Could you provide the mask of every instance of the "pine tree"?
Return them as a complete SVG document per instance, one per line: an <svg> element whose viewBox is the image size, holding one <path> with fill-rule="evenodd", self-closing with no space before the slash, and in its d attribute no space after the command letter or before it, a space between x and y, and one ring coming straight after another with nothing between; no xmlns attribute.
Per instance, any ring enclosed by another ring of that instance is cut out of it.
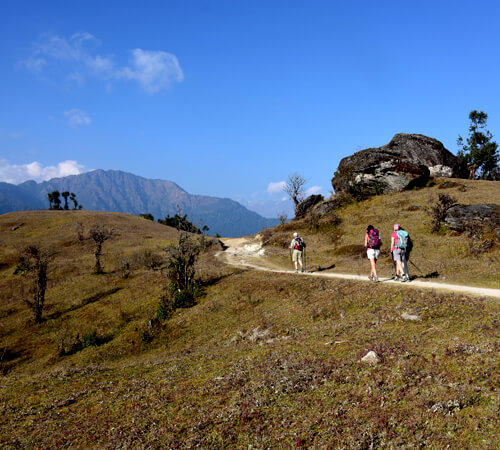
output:
<svg viewBox="0 0 500 450"><path fill-rule="evenodd" d="M459 148L457 155L460 160L469 168L471 174L471 178L494 179L498 179L498 166L500 159L498 152L498 144L492 140L494 136L486 129L487 115L484 111L472 110L469 115L470 122L469 129L469 135L465 144L462 137L458 135L457 144Z"/></svg>

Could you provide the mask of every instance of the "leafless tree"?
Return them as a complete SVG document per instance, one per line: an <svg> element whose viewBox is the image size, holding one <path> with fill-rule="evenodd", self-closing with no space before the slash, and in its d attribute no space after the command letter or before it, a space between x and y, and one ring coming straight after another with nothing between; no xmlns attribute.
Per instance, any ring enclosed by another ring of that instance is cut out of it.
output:
<svg viewBox="0 0 500 450"><path fill-rule="evenodd" d="M277 219L278 219L281 225L285 224L287 221L288 217L285 211L278 213Z"/></svg>
<svg viewBox="0 0 500 450"><path fill-rule="evenodd" d="M52 258L52 254L47 250L42 249L35 245L31 245L24 250L19 260L16 272L21 274L29 278L31 282L31 292L33 296L33 300L25 299L25 301L33 312L35 323L41 322L47 284L47 272L49 263Z"/></svg>
<svg viewBox="0 0 500 450"><path fill-rule="evenodd" d="M433 232L437 232L440 228L444 220L445 220L447 211L453 206L456 205L456 199L453 197L446 194L439 194L437 201L428 208L427 211L430 216L432 221L431 228Z"/></svg>
<svg viewBox="0 0 500 450"><path fill-rule="evenodd" d="M295 210L296 210L298 205L305 197L305 192L304 187L306 183L306 179L301 175L297 173L295 173L288 176L288 180L283 188L283 190L291 199L293 201Z"/></svg>
<svg viewBox="0 0 500 450"><path fill-rule="evenodd" d="M97 223L90 228L89 233L90 236L94 241L96 245L95 254L96 263L94 269L94 274L102 274L103 272L100 260L102 253L102 247L104 242L112 237L114 233L112 229L101 224Z"/></svg>

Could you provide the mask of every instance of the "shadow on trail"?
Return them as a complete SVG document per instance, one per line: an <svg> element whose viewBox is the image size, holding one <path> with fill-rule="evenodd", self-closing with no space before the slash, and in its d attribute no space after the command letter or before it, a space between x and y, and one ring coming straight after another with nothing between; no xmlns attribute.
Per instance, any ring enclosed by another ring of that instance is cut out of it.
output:
<svg viewBox="0 0 500 450"><path fill-rule="evenodd" d="M439 273L436 271L429 273L428 274L419 276L419 278L426 279L438 278L439 277Z"/></svg>
<svg viewBox="0 0 500 450"><path fill-rule="evenodd" d="M335 264L333 264L327 267L323 267L319 266L311 268L310 273L316 272L320 272L328 270L335 268Z"/></svg>

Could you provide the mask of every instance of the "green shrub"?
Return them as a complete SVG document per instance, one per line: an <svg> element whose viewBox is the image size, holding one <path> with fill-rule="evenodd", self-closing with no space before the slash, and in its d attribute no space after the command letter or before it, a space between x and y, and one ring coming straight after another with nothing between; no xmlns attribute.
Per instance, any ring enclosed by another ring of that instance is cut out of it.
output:
<svg viewBox="0 0 500 450"><path fill-rule="evenodd" d="M111 335L103 336L99 336L96 330L94 330L81 336L81 338L78 333L75 337L70 337L66 330L60 335L58 344L59 350L59 356L72 355L86 348L99 346L111 341L114 337Z"/></svg>
<svg viewBox="0 0 500 450"><path fill-rule="evenodd" d="M139 266L143 267L149 270L156 271L161 269L164 263L164 259L161 254L156 253L149 249L144 249L143 251L135 254L133 258L134 262Z"/></svg>
<svg viewBox="0 0 500 450"><path fill-rule="evenodd" d="M195 277L196 273L195 266L196 261L200 252L200 245L198 241L189 237L186 233L180 232L177 245L172 245L166 248L167 258L166 265L168 276L171 281L179 291L189 291L195 284Z"/></svg>
<svg viewBox="0 0 500 450"><path fill-rule="evenodd" d="M98 346L100 341L96 331L95 330L82 336L80 340L82 349L83 348L85 348L93 346Z"/></svg>
<svg viewBox="0 0 500 450"><path fill-rule="evenodd" d="M161 297L156 311L156 318L160 320L166 320L170 318L173 314L175 310L174 305L174 300L173 296L168 288L166 288L164 293Z"/></svg>
<svg viewBox="0 0 500 450"><path fill-rule="evenodd" d="M441 228L442 224L446 217L447 210L456 204L456 199L446 194L439 194L437 200L427 211L431 218L431 230L434 232L438 232Z"/></svg>
<svg viewBox="0 0 500 450"><path fill-rule="evenodd" d="M169 214L165 219L158 219L158 222L165 225L175 228L179 231L183 231L197 234L201 234L203 232L200 229L187 219L187 214L182 215L178 212L171 218ZM203 231L208 231L208 227L203 227Z"/></svg>
<svg viewBox="0 0 500 450"><path fill-rule="evenodd" d="M153 336L151 332L147 329L142 329L139 334L141 340L144 344L148 344L152 342L153 338Z"/></svg>

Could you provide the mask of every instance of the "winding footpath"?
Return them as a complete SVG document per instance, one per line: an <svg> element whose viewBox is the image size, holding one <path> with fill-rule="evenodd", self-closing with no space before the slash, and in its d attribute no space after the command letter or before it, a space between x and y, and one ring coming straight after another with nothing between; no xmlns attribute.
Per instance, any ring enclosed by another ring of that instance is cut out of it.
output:
<svg viewBox="0 0 500 450"><path fill-rule="evenodd" d="M226 249L218 254L227 264L235 266L251 268L257 270L278 273L293 273L295 271L272 268L262 265L262 259L264 256L264 251L258 237L226 238L222 240ZM407 288L414 288L442 290L475 296L495 298L500 298L500 289L485 288L451 284L439 283L430 281L414 280L409 283L396 282L391 279L381 279L380 282L390 285ZM340 273L310 272L296 274L299 276L312 276L326 278L343 279L361 281L371 283L366 276Z"/></svg>

